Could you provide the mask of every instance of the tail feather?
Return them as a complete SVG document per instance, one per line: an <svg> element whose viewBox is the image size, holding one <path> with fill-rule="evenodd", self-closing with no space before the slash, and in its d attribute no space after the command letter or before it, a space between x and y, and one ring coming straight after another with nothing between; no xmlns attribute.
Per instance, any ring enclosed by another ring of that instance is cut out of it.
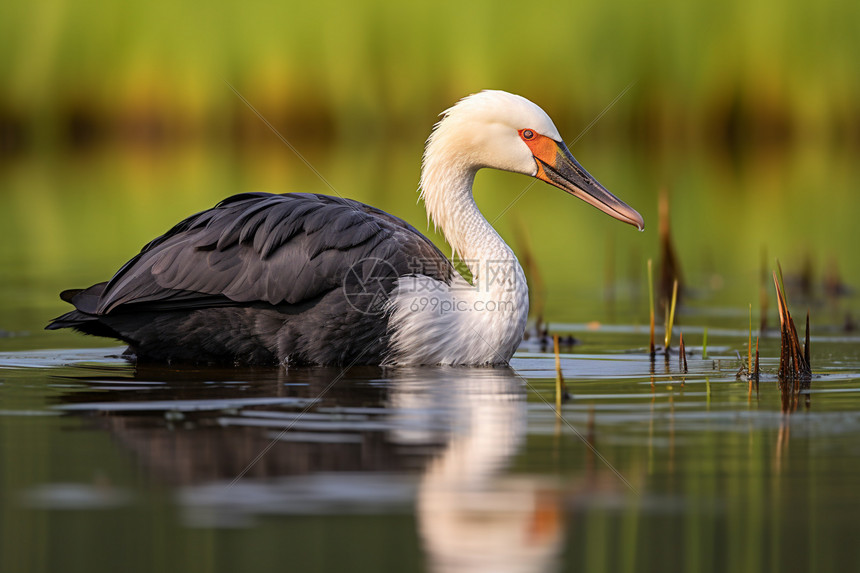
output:
<svg viewBox="0 0 860 573"><path fill-rule="evenodd" d="M63 328L70 328L88 334L118 338L118 333L100 321L96 313L99 299L107 283L102 282L85 289L71 289L63 291L60 295L61 299L74 305L77 308L54 319L46 326L46 330L55 330Z"/></svg>
<svg viewBox="0 0 860 573"><path fill-rule="evenodd" d="M70 289L62 292L60 296L63 300L74 305L76 309L89 314L96 314L100 298L108 282L102 282L85 289Z"/></svg>
<svg viewBox="0 0 860 573"><path fill-rule="evenodd" d="M51 322L44 328L47 330L55 330L63 328L74 328L83 323L97 320L95 316L84 313L77 310L73 310L58 317L51 320Z"/></svg>
<svg viewBox="0 0 860 573"><path fill-rule="evenodd" d="M83 291L85 289L68 289L60 292L60 297L64 302L72 303L74 296Z"/></svg>

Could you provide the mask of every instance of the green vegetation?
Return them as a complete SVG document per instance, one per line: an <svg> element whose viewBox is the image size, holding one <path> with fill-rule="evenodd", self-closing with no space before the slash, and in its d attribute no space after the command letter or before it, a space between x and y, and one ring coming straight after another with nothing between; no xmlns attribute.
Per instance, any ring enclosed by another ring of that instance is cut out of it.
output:
<svg viewBox="0 0 860 573"><path fill-rule="evenodd" d="M652 2L556 3L526 8L521 3L492 1L415 3L369 0L353 4L327 0L315 2L192 2L87 0L73 4L50 0L3 3L0 9L0 119L24 133L23 142L49 145L59 138L85 139L101 129L135 140L164 137L213 139L237 129L245 136L264 133L225 85L228 80L276 124L354 140L399 138L427 132L428 122L440 109L467 93L491 86L521 93L544 105L561 125L584 126L633 81L634 87L601 122L601 133L661 140L671 144L778 139L856 141L860 105L860 76L857 72L859 4L835 0L820 2L737 1L693 4L674 0Z"/></svg>

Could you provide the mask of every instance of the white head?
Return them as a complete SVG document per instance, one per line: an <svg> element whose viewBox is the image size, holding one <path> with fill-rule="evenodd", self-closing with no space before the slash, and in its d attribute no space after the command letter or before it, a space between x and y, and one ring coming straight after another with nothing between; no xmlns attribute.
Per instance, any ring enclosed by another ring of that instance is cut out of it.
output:
<svg viewBox="0 0 860 573"><path fill-rule="evenodd" d="M481 168L492 168L520 173L538 178L582 199L614 217L642 229L645 223L637 212L615 197L582 168L569 152L552 120L539 106L520 96L497 90L487 90L466 97L444 112L427 142L421 180L421 189L429 214L437 224L445 228L445 203L451 193L463 192L465 186L470 191L474 174Z"/></svg>
<svg viewBox="0 0 860 573"><path fill-rule="evenodd" d="M521 137L519 131L528 129L557 141L561 141L561 137L551 119L540 107L520 96L497 90L487 90L466 97L444 112L429 139L425 155L425 161L431 160L431 154L448 152L449 157L477 169L486 167L527 174L533 176L538 172L532 152Z"/></svg>

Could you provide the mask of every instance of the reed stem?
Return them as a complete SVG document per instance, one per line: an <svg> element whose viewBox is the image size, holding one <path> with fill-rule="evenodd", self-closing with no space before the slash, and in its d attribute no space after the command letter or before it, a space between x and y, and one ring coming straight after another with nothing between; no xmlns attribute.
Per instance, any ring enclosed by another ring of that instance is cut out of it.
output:
<svg viewBox="0 0 860 573"><path fill-rule="evenodd" d="M676 306L677 301L678 283L677 278L673 284L673 291L668 320L666 330L664 344L665 351L668 355L671 340Z"/></svg>
<svg viewBox="0 0 860 573"><path fill-rule="evenodd" d="M567 394L563 377L560 360L559 339L558 334L553 334L553 344L555 357L556 373L556 392L555 401L557 414L560 415L562 402Z"/></svg>
<svg viewBox="0 0 860 573"><path fill-rule="evenodd" d="M679 368L685 373L689 372L688 371L687 361L684 342L683 336L683 332L680 332L680 336L679 345L680 349L679 356Z"/></svg>
<svg viewBox="0 0 860 573"><path fill-rule="evenodd" d="M752 374L752 315L751 304L749 304L749 322L748 345L748 372Z"/></svg>
<svg viewBox="0 0 860 573"><path fill-rule="evenodd" d="M647 266L648 279L649 297L650 319L650 356L653 360L655 356L655 314L654 291L652 264L652 259L648 259Z"/></svg>

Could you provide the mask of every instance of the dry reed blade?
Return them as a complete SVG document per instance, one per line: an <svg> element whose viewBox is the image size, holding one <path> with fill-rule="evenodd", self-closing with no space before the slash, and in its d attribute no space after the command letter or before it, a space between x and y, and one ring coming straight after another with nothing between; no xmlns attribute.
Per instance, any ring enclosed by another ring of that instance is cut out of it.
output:
<svg viewBox="0 0 860 573"><path fill-rule="evenodd" d="M776 262L778 271L779 283L781 290L781 296L784 304L787 309L788 307L788 298L786 290L784 284L784 277L780 262L777 260Z"/></svg>
<svg viewBox="0 0 860 573"><path fill-rule="evenodd" d="M680 349L679 354L679 367L684 373L688 372L687 360L683 336L683 332L680 332L680 336L679 345Z"/></svg>
<svg viewBox="0 0 860 573"><path fill-rule="evenodd" d="M808 341L805 348L801 348L795 325L789 311L780 268L779 279L774 271L773 276L777 294L777 302L780 320L781 345L780 356L780 363L778 375L782 381L794 380L796 389L800 389L800 379L808 380L811 375L811 371L808 350ZM808 339L809 331L807 326L807 341Z"/></svg>
<svg viewBox="0 0 860 573"><path fill-rule="evenodd" d="M784 301L776 270L773 273L773 279L777 295L777 306L780 323L781 344L780 351L780 360L778 372L778 377L783 380L786 376L786 358L788 354L787 349L787 343L788 337L786 333L785 309Z"/></svg>
<svg viewBox="0 0 860 573"><path fill-rule="evenodd" d="M671 302L664 340L664 348L667 355L668 355L670 342L671 342L677 298L678 288L678 281L674 280Z"/></svg>
<svg viewBox="0 0 860 573"><path fill-rule="evenodd" d="M801 362L802 358L802 354L797 333L793 319L789 312L788 318L790 329L790 337L789 346L791 350L792 358L794 365L794 370L796 374L802 366ZM787 314L788 310L786 310Z"/></svg>
<svg viewBox="0 0 860 573"><path fill-rule="evenodd" d="M800 374L805 376L811 373L809 366L809 362L805 356L805 350L801 346L800 341L793 319L791 319L791 323L792 335L794 351L797 357L797 372Z"/></svg>

